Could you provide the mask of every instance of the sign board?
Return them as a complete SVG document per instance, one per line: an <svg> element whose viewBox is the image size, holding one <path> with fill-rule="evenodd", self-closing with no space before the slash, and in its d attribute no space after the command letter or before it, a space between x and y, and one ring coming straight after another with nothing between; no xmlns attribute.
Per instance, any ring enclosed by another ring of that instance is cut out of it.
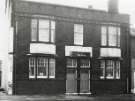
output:
<svg viewBox="0 0 135 101"><path fill-rule="evenodd" d="M72 51L71 56L76 57L76 56L79 57L90 57L90 53L86 52L73 52Z"/></svg>
<svg viewBox="0 0 135 101"><path fill-rule="evenodd" d="M65 46L65 56L85 56L92 57L92 47L88 47L78 46Z"/></svg>

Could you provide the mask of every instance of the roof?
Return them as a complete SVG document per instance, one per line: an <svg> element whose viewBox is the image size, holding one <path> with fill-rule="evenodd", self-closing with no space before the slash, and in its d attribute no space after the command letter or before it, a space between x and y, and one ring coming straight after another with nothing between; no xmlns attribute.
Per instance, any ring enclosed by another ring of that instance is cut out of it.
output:
<svg viewBox="0 0 135 101"><path fill-rule="evenodd" d="M13 0L15 1L14 10L15 12L19 12L23 13L45 15L57 16L69 18L83 19L97 21L103 21L108 22L106 21L112 22L125 23L129 23L129 16L126 14L113 13L109 13L105 11L100 10L90 9L74 7L66 6L62 5L58 5L46 3L42 3L29 1L17 0Z"/></svg>

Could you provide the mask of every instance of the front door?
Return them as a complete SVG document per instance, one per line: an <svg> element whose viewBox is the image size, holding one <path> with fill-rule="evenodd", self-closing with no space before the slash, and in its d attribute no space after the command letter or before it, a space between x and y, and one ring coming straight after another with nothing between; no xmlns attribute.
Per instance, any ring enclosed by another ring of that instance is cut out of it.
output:
<svg viewBox="0 0 135 101"><path fill-rule="evenodd" d="M78 58L80 59L74 58L75 59L71 58L68 58L67 61L67 72L66 87L66 93L82 94L89 93L90 93L90 59L82 59Z"/></svg>
<svg viewBox="0 0 135 101"><path fill-rule="evenodd" d="M66 87L67 91L65 92L70 93L77 93L77 81L76 74L77 76L76 72L77 73L75 69L68 69L67 72L67 76Z"/></svg>

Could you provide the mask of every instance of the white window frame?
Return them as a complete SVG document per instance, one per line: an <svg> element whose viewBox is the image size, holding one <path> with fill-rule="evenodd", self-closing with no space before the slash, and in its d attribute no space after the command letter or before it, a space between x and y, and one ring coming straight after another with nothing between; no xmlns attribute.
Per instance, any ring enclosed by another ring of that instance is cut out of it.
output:
<svg viewBox="0 0 135 101"><path fill-rule="evenodd" d="M101 26L101 44L102 46L106 46L107 44L107 27L105 26Z"/></svg>
<svg viewBox="0 0 135 101"><path fill-rule="evenodd" d="M49 42L49 41L50 35L49 37L50 31L50 21L49 20L39 19L38 26L38 40L44 42Z"/></svg>
<svg viewBox="0 0 135 101"><path fill-rule="evenodd" d="M104 79L105 77L105 62L106 61L102 60L100 61L100 68L102 69L103 75L99 77L101 78L99 79ZM103 63L104 66L101 65Z"/></svg>
<svg viewBox="0 0 135 101"><path fill-rule="evenodd" d="M116 61L116 79L120 79L120 61ZM118 66L117 68L117 64L118 62ZM119 74L117 77L117 73ZM117 70L118 70L119 71L117 71Z"/></svg>
<svg viewBox="0 0 135 101"><path fill-rule="evenodd" d="M29 78L35 78L36 74L36 59L32 57L30 58L29 59ZM32 66L34 69L34 75L31 75L31 72L30 74Z"/></svg>
<svg viewBox="0 0 135 101"><path fill-rule="evenodd" d="M108 45L111 46L117 46L118 42L117 44L118 35L117 31L117 27L111 26L109 26L108 29Z"/></svg>
<svg viewBox="0 0 135 101"><path fill-rule="evenodd" d="M121 39L121 31L120 26L106 25L102 25L101 28L101 46L109 46L116 47L120 47ZM113 37L115 37L116 42L114 44L112 38ZM113 30L114 32L115 33L112 32Z"/></svg>
<svg viewBox="0 0 135 101"><path fill-rule="evenodd" d="M77 66L77 59L67 58L67 67L70 68L76 68ZM72 62L71 63L71 65L68 64L68 61ZM74 64L75 61L75 66Z"/></svg>
<svg viewBox="0 0 135 101"><path fill-rule="evenodd" d="M38 20L36 19L32 19L31 22L31 41L37 41L38 35ZM34 38L33 39L33 37L34 37Z"/></svg>
<svg viewBox="0 0 135 101"><path fill-rule="evenodd" d="M53 58L49 59L49 66L48 70L49 68L49 78L55 78L55 69L56 63L55 59L51 59ZM53 76L51 75L50 74L50 69L51 71L50 67L51 69L50 64L51 63L55 66L53 67L54 71L53 70L54 74ZM51 60L55 60L52 62L50 60Z"/></svg>
<svg viewBox="0 0 135 101"><path fill-rule="evenodd" d="M44 79L54 79L55 77L55 73L56 71L55 72L56 66L56 62L55 58L43 57L30 57L29 60L29 78L32 79L30 78ZM46 70L46 75L38 75L38 70L40 67L41 66L43 65ZM53 62L53 70L54 70L53 73L54 75L52 75L50 74L51 66L50 68L50 63L52 63L52 62L50 62L51 59L55 60ZM30 70L31 66L35 65L34 66L34 76L31 76L30 74ZM31 58L32 59L34 59L34 63L35 64L31 65ZM40 61L40 59L43 59L43 61ZM48 67L45 67L46 66Z"/></svg>
<svg viewBox="0 0 135 101"><path fill-rule="evenodd" d="M83 25L81 24L74 24L74 44L77 45L83 45Z"/></svg>
<svg viewBox="0 0 135 101"><path fill-rule="evenodd" d="M120 72L121 71L120 66L120 61L118 60L100 60L100 67L103 71L103 75L101 76L100 74L100 79L120 79L121 78L120 75L121 75ZM113 65L113 76L109 77L108 75L107 77L107 67L108 69L107 63L108 61L112 61ZM104 67L101 66L101 62L104 62ZM119 67L117 67L117 63L119 63ZM118 72L119 76L117 78L117 72ZM117 70L118 70L118 71L117 71Z"/></svg>
<svg viewBox="0 0 135 101"><path fill-rule="evenodd" d="M40 42L49 42L54 43L55 41L55 29L56 25L54 20L42 19L32 19L31 22L31 41L35 42L39 41ZM34 41L32 36L36 36L35 40L34 38ZM36 31L35 33L33 29L36 29ZM43 33L47 34L48 35L44 35ZM47 39L42 39L43 37ZM45 37L47 36L48 38ZM41 33L42 32L42 35ZM46 32L48 33L45 33Z"/></svg>
<svg viewBox="0 0 135 101"><path fill-rule="evenodd" d="M47 58L39 57L37 58L37 78L47 78L48 77L48 69L49 67L48 67L48 59ZM42 75L42 76L41 75L38 75L38 70L39 70L39 68L45 68L46 69L46 75ZM40 59L43 59L43 61L39 61ZM40 66L44 66L44 67L40 67ZM47 67L45 67L46 65L47 64ZM47 62L47 63L46 63Z"/></svg>
<svg viewBox="0 0 135 101"><path fill-rule="evenodd" d="M106 75L106 80L107 79L114 79L115 75L114 77L115 73L115 62L111 60L107 60L106 63L106 73L107 75L107 69L112 69L113 71L112 70L113 75L111 76ZM108 64L107 66L108 62L110 62L109 67Z"/></svg>

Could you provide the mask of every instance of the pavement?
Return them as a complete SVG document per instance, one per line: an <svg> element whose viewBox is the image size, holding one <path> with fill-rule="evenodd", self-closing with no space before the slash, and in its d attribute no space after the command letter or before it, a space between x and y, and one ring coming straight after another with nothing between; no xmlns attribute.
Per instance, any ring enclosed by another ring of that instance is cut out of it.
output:
<svg viewBox="0 0 135 101"><path fill-rule="evenodd" d="M91 96L85 96L69 95L7 95L6 93L0 92L0 101L135 101L135 94L130 94L114 95L103 95L101 96L102 95L95 96L89 95Z"/></svg>

